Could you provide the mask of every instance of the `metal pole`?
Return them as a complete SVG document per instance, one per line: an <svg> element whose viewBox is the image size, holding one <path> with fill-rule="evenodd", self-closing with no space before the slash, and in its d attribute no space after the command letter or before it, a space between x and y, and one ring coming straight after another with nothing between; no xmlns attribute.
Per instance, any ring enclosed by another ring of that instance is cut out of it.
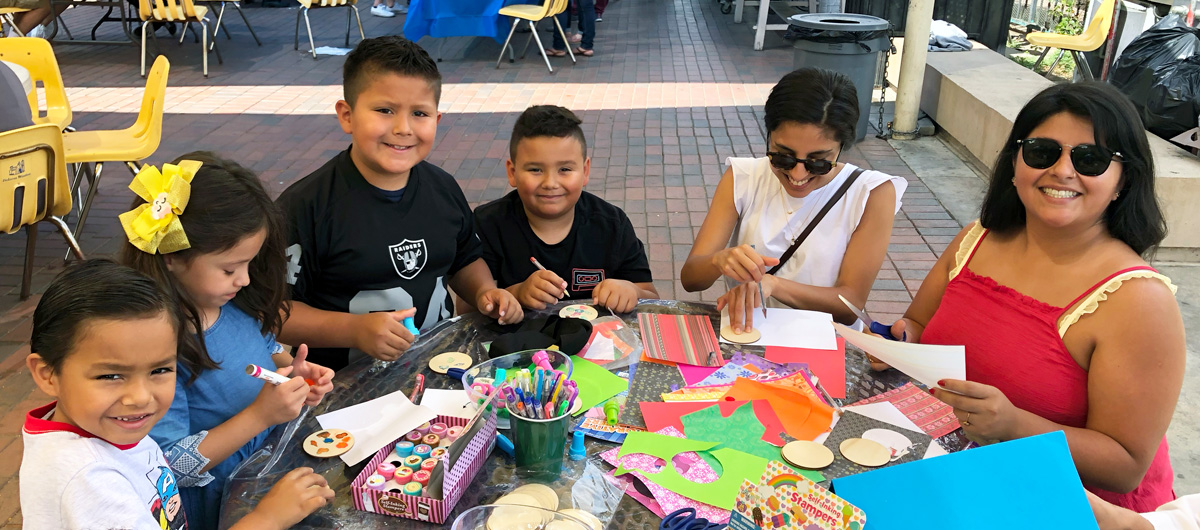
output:
<svg viewBox="0 0 1200 530"><path fill-rule="evenodd" d="M909 0L904 37L905 38L897 92L892 138L900 140L913 139L917 136L917 123L934 4L934 0Z"/></svg>

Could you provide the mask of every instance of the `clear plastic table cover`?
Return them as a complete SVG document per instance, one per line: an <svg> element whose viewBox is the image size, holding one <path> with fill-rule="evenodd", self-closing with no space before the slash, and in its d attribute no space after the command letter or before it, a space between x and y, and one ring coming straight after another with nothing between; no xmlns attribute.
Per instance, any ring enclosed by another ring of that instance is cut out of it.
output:
<svg viewBox="0 0 1200 530"><path fill-rule="evenodd" d="M487 328L488 320L477 312L445 321L423 333L415 345L397 361L386 362L365 358L336 373L333 389L316 409L305 410L299 418L276 428L263 447L236 469L227 486L222 511L222 528L227 527L250 511L280 477L296 467L311 467L324 476L337 494L331 504L309 516L293 528L312 529L429 528L431 523L364 512L354 508L349 491L350 484L364 465L346 466L339 458L317 459L304 453L299 445L305 436L321 428L314 417L399 390L413 389L416 374L425 373L427 388L461 389L460 381L428 370L428 361L433 356L446 351L460 351L471 355L477 363L488 359L482 343L493 340L498 333ZM458 514L474 506L490 503L524 482L509 457L494 450L443 526L448 528ZM848 347L846 362L847 398L838 404L849 404L903 385L912 380L896 370L872 372L863 352ZM638 332L637 312L710 315L715 329L719 325L719 314L711 304L661 300L642 300L634 312L623 316L626 325ZM661 520L632 498L624 496L607 528L614 529L655 529ZM615 446L589 437L587 443L589 459L577 462L566 461L562 478L550 485L561 493L568 493L587 461L600 462L597 454ZM960 450L968 442L959 430L937 440L948 451ZM721 344L726 359L735 351L763 355L763 348L745 345ZM542 311L526 311L526 317L546 316L573 302L565 301Z"/></svg>

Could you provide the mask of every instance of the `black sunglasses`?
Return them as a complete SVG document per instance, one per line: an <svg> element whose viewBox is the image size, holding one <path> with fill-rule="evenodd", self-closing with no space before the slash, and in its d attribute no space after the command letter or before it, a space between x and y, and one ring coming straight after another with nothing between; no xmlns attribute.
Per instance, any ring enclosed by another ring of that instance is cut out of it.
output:
<svg viewBox="0 0 1200 530"><path fill-rule="evenodd" d="M1113 158L1123 162L1124 158L1120 152L1115 152L1095 144L1082 144L1074 146L1064 145L1055 140L1046 138L1027 138L1016 142L1021 146L1022 158L1025 164L1034 169L1046 169L1053 166L1060 158L1064 147L1070 147L1070 159L1077 174L1088 176L1097 176L1103 174L1108 168Z"/></svg>
<svg viewBox="0 0 1200 530"><path fill-rule="evenodd" d="M803 163L807 172L810 174L818 176L828 174L832 169L835 163L828 160L807 158L800 159L788 154L776 152L767 152L771 165L783 171L790 171L795 168L798 164Z"/></svg>

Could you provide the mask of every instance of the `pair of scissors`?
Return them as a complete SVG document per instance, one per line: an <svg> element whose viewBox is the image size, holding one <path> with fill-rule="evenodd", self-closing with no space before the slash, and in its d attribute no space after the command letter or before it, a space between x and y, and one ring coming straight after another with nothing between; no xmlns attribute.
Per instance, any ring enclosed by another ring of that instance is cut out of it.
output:
<svg viewBox="0 0 1200 530"><path fill-rule="evenodd" d="M841 295L837 296L856 316L871 332L889 340L897 341L901 340L892 335L890 327L881 323L874 321L864 309L859 309L849 301Z"/></svg>
<svg viewBox="0 0 1200 530"><path fill-rule="evenodd" d="M675 511L664 517L659 527L660 530L718 530L726 528L728 524L718 523L711 523L706 519L697 517L695 508L687 507Z"/></svg>

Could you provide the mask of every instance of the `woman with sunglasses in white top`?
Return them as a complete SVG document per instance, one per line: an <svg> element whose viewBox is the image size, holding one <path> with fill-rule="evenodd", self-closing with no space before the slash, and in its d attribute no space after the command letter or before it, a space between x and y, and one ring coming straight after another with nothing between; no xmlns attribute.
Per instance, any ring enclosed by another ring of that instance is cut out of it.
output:
<svg viewBox="0 0 1200 530"><path fill-rule="evenodd" d="M723 275L728 292L718 299L718 309L727 310L734 333L748 331L764 305L830 312L837 321L853 325L857 317L838 299L840 295L862 308L887 252L894 218L908 181L876 171L865 171L838 159L855 141L860 112L855 87L846 75L822 69L802 68L784 76L771 92L765 104L766 156L755 158L729 158L711 205L680 275L684 288L692 292L708 289Z"/></svg>
<svg viewBox="0 0 1200 530"><path fill-rule="evenodd" d="M1132 103L1109 84L1089 83L1056 85L1036 95L1019 113L997 161L979 219L955 238L925 279L904 318L893 325L890 332L910 342L966 345L966 380L943 380L933 394L954 408L967 436L982 443L1008 440L1063 430L1084 486L1104 500L1135 511L1148 512L1174 499L1173 478L1165 435L1181 390L1186 352L1183 323L1170 280L1147 265L1145 258L1166 235L1166 225L1155 196L1153 161L1145 131Z"/></svg>

